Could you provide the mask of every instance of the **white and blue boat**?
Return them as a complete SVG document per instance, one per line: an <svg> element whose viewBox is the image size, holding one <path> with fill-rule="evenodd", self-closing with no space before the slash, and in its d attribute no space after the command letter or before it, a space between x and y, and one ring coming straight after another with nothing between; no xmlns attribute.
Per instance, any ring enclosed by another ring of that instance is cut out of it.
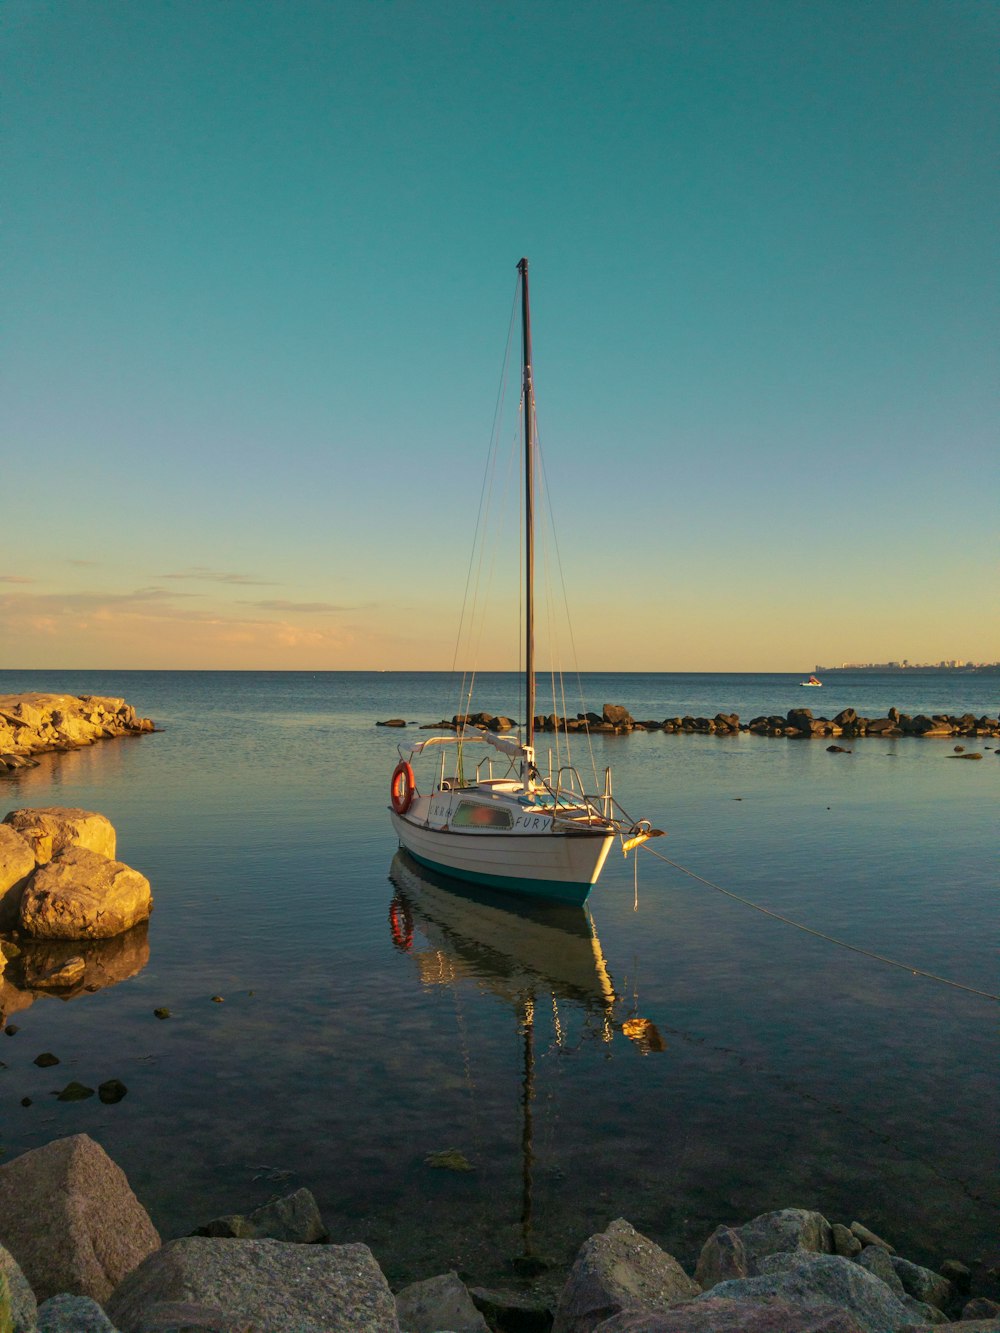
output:
<svg viewBox="0 0 1000 1333"><path fill-rule="evenodd" d="M527 259L518 263L522 332L522 398L524 461L524 687L526 721L516 736L502 736L459 720L455 733L399 746L399 760L390 783L391 820L401 846L420 864L459 880L537 898L584 904L598 879L613 844L619 840L625 853L659 833L646 821L632 821L612 796L610 768L605 770L603 791L588 795L576 769L569 765L553 766L550 755L545 776L536 757L535 734L534 552L535 422ZM437 758L432 784L426 791L419 790L412 765L429 754ZM470 746L485 747L482 760L470 760ZM502 756L503 775L495 776L494 765Z"/></svg>

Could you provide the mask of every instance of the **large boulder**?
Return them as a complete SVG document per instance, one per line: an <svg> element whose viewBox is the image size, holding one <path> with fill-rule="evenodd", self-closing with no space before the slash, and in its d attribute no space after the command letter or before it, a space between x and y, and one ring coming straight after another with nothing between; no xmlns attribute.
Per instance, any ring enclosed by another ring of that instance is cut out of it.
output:
<svg viewBox="0 0 1000 1333"><path fill-rule="evenodd" d="M0 1233L40 1301L64 1292L89 1296L103 1304L125 1275L160 1246L160 1238L149 1217L130 1188L124 1173L95 1141L83 1133L36 1148L0 1166Z"/></svg>
<svg viewBox="0 0 1000 1333"><path fill-rule="evenodd" d="M13 1333L34 1333L36 1318L36 1300L30 1285L15 1258L4 1246L0 1244L0 1315L9 1314ZM4 1292L8 1307L4 1312L2 1301ZM5 1327L0 1318L0 1328Z"/></svg>
<svg viewBox="0 0 1000 1333"><path fill-rule="evenodd" d="M603 722L617 728L629 728L634 725L634 720L628 710L623 705L603 704Z"/></svg>
<svg viewBox="0 0 1000 1333"><path fill-rule="evenodd" d="M433 1333L446 1329L451 1333L491 1333L483 1316L473 1303L469 1292L454 1271L446 1274L410 1284L396 1293L396 1308L400 1327L408 1333Z"/></svg>
<svg viewBox="0 0 1000 1333"><path fill-rule="evenodd" d="M616 1219L605 1232L590 1237L581 1247L560 1297L553 1326L553 1333L589 1333L603 1321L624 1310L651 1311L697 1295L701 1289L684 1271L676 1260L622 1219Z"/></svg>
<svg viewBox="0 0 1000 1333"><path fill-rule="evenodd" d="M78 847L86 849L113 860L116 854L116 834L113 826L104 815L75 808L50 807L34 809L20 809L12 811L2 821L16 830L31 845L37 864L43 864L67 848Z"/></svg>
<svg viewBox="0 0 1000 1333"><path fill-rule="evenodd" d="M891 1256L890 1261L893 1269L899 1278L906 1293L917 1301L929 1304L942 1310L946 1309L953 1296L952 1283L943 1275L896 1256Z"/></svg>
<svg viewBox="0 0 1000 1333"><path fill-rule="evenodd" d="M848 1312L832 1306L805 1308L776 1301L757 1305L710 1296L699 1300L680 1303L660 1312L643 1314L625 1312L599 1324L594 1333L861 1333L860 1327Z"/></svg>
<svg viewBox="0 0 1000 1333"><path fill-rule="evenodd" d="M5 823L0 825L0 931L11 930L16 926L22 893L29 876L33 873L36 864L33 850L27 841L16 829Z"/></svg>
<svg viewBox="0 0 1000 1333"><path fill-rule="evenodd" d="M35 939L99 939L117 936L149 917L153 904L149 881L139 872L122 863L78 846L61 852L48 864L40 866L23 892L20 907L20 929Z"/></svg>
<svg viewBox="0 0 1000 1333"><path fill-rule="evenodd" d="M763 1265L771 1270L757 1276L722 1282L712 1289L711 1296L761 1304L776 1300L808 1308L836 1306L847 1310L864 1333L896 1333L914 1320L914 1315L889 1289L881 1280L853 1261L834 1255L801 1253L797 1254L775 1254L764 1260Z"/></svg>
<svg viewBox="0 0 1000 1333"><path fill-rule="evenodd" d="M698 1260L695 1279L706 1292L721 1281L756 1276L761 1272L761 1261L771 1255L784 1252L829 1253L834 1251L833 1230L823 1215L815 1211L788 1208L759 1215L751 1221L737 1228L719 1226L705 1243Z"/></svg>
<svg viewBox="0 0 1000 1333"><path fill-rule="evenodd" d="M306 1246L273 1240L243 1240L191 1237L169 1242L153 1254L125 1279L106 1303L106 1311L121 1333L143 1333L145 1312L159 1302L195 1302L220 1309L231 1320L243 1320L260 1333L399 1333L394 1297L370 1250L363 1244Z"/></svg>

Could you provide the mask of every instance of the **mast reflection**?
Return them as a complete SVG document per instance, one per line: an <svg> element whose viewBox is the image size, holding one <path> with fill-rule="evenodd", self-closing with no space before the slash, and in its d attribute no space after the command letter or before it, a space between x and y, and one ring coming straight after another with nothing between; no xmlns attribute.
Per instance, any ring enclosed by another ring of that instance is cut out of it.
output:
<svg viewBox="0 0 1000 1333"><path fill-rule="evenodd" d="M555 902L525 900L455 882L424 867L400 849L391 863L389 878L396 891L387 910L392 946L414 960L422 984L452 986L467 981L497 996L514 1011L523 1045L521 1097L522 1196L520 1226L524 1258L532 1258L532 1216L534 1164L535 1030L537 1015L551 1006L555 1044L562 1048L567 1038L559 1006L567 1001L585 1014L585 1036L610 1046L618 1032L623 1034L645 1054L666 1048L653 1022L637 1016L615 989L588 909Z"/></svg>

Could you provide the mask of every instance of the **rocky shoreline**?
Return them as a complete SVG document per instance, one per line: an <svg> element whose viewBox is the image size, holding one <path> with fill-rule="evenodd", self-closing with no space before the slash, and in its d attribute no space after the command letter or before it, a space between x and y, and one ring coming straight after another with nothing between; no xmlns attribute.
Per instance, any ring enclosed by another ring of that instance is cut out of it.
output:
<svg viewBox="0 0 1000 1333"><path fill-rule="evenodd" d="M189 1236L163 1242L120 1167L85 1133L34 1148L0 1167L0 1332L11 1333L924 1333L943 1326L964 1333L1000 1329L1000 1305L971 1291L969 1267L957 1260L945 1260L937 1271L912 1263L861 1222L831 1223L817 1211L794 1208L765 1213L740 1226L719 1225L705 1241L692 1275L675 1258L620 1217L584 1242L560 1286L553 1302L528 1286L503 1291L478 1287L451 1271L393 1290L370 1249L365 1244L331 1244L315 1200L307 1188L271 1201L249 1214L216 1218Z"/></svg>
<svg viewBox="0 0 1000 1333"><path fill-rule="evenodd" d="M891 707L885 717L870 718L858 714L854 708L842 709L834 718L815 717L810 708L793 708L783 715L761 715L743 723L737 713L718 712L712 717L687 715L658 720L636 720L623 705L605 704L601 712L578 713L574 716L539 715L534 718L535 732L579 732L625 734L637 731L731 736L743 733L792 739L825 738L898 737L982 739L1000 737L1000 717L940 714L911 716ZM415 724L423 730L457 730L462 724L501 733L520 725L510 718L487 711L461 715L432 724ZM393 718L375 723L382 727L403 728L409 724L402 718Z"/></svg>
<svg viewBox="0 0 1000 1333"><path fill-rule="evenodd" d="M154 732L153 721L138 716L133 707L120 698L32 693L0 695L0 773L36 765L34 756L45 753L75 750L103 739Z"/></svg>

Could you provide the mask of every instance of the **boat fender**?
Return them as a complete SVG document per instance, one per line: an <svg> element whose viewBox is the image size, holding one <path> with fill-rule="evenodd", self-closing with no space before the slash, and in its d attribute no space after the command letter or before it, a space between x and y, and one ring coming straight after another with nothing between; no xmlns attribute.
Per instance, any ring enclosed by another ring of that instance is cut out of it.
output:
<svg viewBox="0 0 1000 1333"><path fill-rule="evenodd" d="M407 904L395 898L390 905L389 918L393 946L404 953L412 948L414 929L412 915Z"/></svg>
<svg viewBox="0 0 1000 1333"><path fill-rule="evenodd" d="M398 814L405 814L412 802L415 791L415 781L412 767L407 761L400 761L392 775L390 787L390 797L393 810Z"/></svg>

